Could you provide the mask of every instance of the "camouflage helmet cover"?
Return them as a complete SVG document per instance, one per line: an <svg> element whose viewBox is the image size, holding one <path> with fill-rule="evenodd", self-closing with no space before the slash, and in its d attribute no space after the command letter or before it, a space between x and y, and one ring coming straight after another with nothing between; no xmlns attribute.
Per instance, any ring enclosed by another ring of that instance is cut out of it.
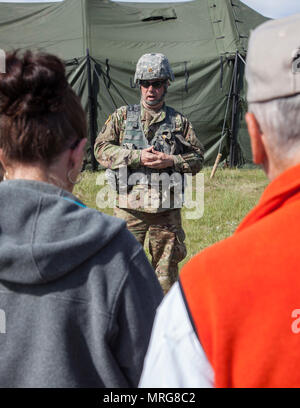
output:
<svg viewBox="0 0 300 408"><path fill-rule="evenodd" d="M174 75L171 68L168 60L166 56L160 53L151 53L147 54L144 54L138 61L136 66L136 70L134 80L135 84L140 80L166 79L174 80Z"/></svg>

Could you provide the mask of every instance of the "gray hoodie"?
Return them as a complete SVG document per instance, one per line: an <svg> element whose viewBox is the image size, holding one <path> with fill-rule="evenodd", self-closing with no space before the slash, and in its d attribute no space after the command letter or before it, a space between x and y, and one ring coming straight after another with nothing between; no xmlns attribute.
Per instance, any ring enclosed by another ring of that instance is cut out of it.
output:
<svg viewBox="0 0 300 408"><path fill-rule="evenodd" d="M33 181L13 180L0 182L0 387L136 387L139 380L156 309L162 298L160 286L141 246L127 229L124 221L103 214L98 211L87 208L72 195L50 184Z"/></svg>

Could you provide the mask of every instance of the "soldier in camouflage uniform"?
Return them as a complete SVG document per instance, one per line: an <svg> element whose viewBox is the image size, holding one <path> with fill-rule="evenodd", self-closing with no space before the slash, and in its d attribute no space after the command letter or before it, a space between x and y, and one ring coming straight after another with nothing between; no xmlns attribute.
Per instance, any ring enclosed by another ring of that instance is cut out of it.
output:
<svg viewBox="0 0 300 408"><path fill-rule="evenodd" d="M196 136L192 126L185 117L171 108L165 105L164 100L169 84L175 77L164 54L144 54L138 61L135 76L135 82L140 86L141 96L141 104L119 107L107 120L96 140L95 147L95 156L101 165L108 169L112 184L118 193L118 203L114 211L115 216L122 218L126 220L128 228L136 237L140 243L144 245L146 235L149 231L149 250L152 257L152 263L165 294L178 278L178 263L186 257L185 235L181 224L182 190L182 174L187 173L196 174L202 168L203 160L203 147ZM178 176L176 182L170 181L162 187L162 182L158 182L156 176L163 177L166 173L169 177ZM121 182L121 172L126 168L125 181Z"/></svg>

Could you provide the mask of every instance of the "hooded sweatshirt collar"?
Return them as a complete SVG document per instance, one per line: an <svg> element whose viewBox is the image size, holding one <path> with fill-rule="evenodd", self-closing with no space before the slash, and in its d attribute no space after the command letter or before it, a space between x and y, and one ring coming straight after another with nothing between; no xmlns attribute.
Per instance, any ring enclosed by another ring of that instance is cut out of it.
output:
<svg viewBox="0 0 300 408"><path fill-rule="evenodd" d="M0 182L0 280L24 284L40 284L55 280L60 278L91 258L114 238L126 225L124 221L103 214L96 210L89 209L73 195L53 185L36 181L20 180L11 180Z"/></svg>

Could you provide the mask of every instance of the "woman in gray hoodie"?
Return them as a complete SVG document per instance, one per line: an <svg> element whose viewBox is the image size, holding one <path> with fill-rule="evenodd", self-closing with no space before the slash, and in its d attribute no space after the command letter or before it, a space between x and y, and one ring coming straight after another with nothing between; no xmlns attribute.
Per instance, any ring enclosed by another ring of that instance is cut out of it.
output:
<svg viewBox="0 0 300 408"><path fill-rule="evenodd" d="M4 170L4 180L0 185L0 387L135 387L138 383L156 309L162 298L160 286L141 246L126 228L125 222L88 208L71 193L81 168L87 132L85 115L79 100L66 80L64 65L57 57L47 54L33 54L28 51L21 55L15 52L6 56L6 74L0 74L0 161Z"/></svg>

